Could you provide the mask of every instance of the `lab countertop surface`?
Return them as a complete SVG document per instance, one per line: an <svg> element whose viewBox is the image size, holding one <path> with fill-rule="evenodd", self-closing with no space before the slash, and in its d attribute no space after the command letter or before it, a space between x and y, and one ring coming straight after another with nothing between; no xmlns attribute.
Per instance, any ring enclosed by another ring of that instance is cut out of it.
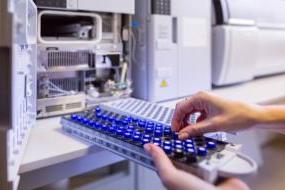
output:
<svg viewBox="0 0 285 190"><path fill-rule="evenodd" d="M25 155L20 168L20 173L24 173L53 165L76 159L92 154L96 154L103 151L108 152L97 147L66 135L62 132L60 124L60 117L54 118L38 120L36 126L32 129L26 150ZM285 100L285 75L278 75L254 80L254 81L242 84L220 88L214 89L213 92L223 97L234 99L251 103L269 103L276 102L283 99ZM165 106L174 107L180 99L170 101L161 103L160 104ZM112 157L113 153L107 153Z"/></svg>

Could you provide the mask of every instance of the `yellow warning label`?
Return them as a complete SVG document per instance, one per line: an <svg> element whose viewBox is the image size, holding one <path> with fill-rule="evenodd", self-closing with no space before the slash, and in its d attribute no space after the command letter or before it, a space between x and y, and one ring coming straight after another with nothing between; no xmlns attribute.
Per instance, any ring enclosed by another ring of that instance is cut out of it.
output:
<svg viewBox="0 0 285 190"><path fill-rule="evenodd" d="M164 80L162 81L160 86L163 88L169 87L168 86L168 84L166 80Z"/></svg>

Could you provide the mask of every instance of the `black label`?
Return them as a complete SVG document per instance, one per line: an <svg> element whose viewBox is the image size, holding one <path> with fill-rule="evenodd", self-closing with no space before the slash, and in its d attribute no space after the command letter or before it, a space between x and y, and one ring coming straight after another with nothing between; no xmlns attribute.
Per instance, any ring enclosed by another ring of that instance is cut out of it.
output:
<svg viewBox="0 0 285 190"><path fill-rule="evenodd" d="M67 5L66 0L34 0L35 4L39 7L47 7L62 8L66 8Z"/></svg>
<svg viewBox="0 0 285 190"><path fill-rule="evenodd" d="M170 15L171 13L171 0L152 0L151 4L152 14L166 15Z"/></svg>

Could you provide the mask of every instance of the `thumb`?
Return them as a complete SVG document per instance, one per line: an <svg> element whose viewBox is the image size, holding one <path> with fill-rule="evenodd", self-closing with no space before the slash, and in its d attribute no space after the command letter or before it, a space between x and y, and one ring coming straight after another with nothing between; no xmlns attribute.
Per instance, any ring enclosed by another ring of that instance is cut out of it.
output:
<svg viewBox="0 0 285 190"><path fill-rule="evenodd" d="M156 145L152 144L146 144L144 147L145 151L150 154L158 171L158 172L161 177L170 175L170 174L177 169L175 167L170 160L161 148ZM161 176L162 175L164 176Z"/></svg>
<svg viewBox="0 0 285 190"><path fill-rule="evenodd" d="M219 185L218 188L220 190L238 190L236 189L243 190L250 190L248 186L242 181L238 179L230 179L225 182Z"/></svg>
<svg viewBox="0 0 285 190"><path fill-rule="evenodd" d="M223 123L225 123L226 118L223 116L217 116L210 119L197 123L193 125L189 125L182 129L179 133L179 138L182 139L186 139L192 136L198 136L203 134L206 133L220 131L222 128Z"/></svg>

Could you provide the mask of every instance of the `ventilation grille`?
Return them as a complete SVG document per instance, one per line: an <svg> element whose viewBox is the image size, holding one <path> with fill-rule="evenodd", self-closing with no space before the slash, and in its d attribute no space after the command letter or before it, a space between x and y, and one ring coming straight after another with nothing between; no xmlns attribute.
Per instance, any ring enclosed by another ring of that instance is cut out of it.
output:
<svg viewBox="0 0 285 190"><path fill-rule="evenodd" d="M66 104L66 108L67 110L71 109L75 109L80 108L82 107L82 103L80 102L74 102L76 103L72 103Z"/></svg>
<svg viewBox="0 0 285 190"><path fill-rule="evenodd" d="M48 52L47 55L48 60L47 65L48 68L59 67L69 67L81 65L91 66L94 67L96 58L95 57L95 53L94 53L87 51L70 52L68 51L50 51L52 52Z"/></svg>
<svg viewBox="0 0 285 190"><path fill-rule="evenodd" d="M68 91L80 91L79 86L79 79L75 78L63 78L61 79L50 79L50 83L51 82L58 87L63 90Z"/></svg>
<svg viewBox="0 0 285 190"><path fill-rule="evenodd" d="M110 15L106 15L102 16L102 31L105 33L112 33L113 31L113 26L112 28L113 21L113 17L110 13Z"/></svg>
<svg viewBox="0 0 285 190"><path fill-rule="evenodd" d="M50 106L46 106L46 112L49 113L56 112L60 112L64 110L68 110L78 109L82 108L82 103L80 102L73 102L75 103L70 103L63 105L65 104L54 105ZM65 105L65 109L64 108Z"/></svg>
<svg viewBox="0 0 285 190"><path fill-rule="evenodd" d="M49 113L54 112L58 112L63 110L63 105L62 104L60 105L47 106L46 108L46 112Z"/></svg>

